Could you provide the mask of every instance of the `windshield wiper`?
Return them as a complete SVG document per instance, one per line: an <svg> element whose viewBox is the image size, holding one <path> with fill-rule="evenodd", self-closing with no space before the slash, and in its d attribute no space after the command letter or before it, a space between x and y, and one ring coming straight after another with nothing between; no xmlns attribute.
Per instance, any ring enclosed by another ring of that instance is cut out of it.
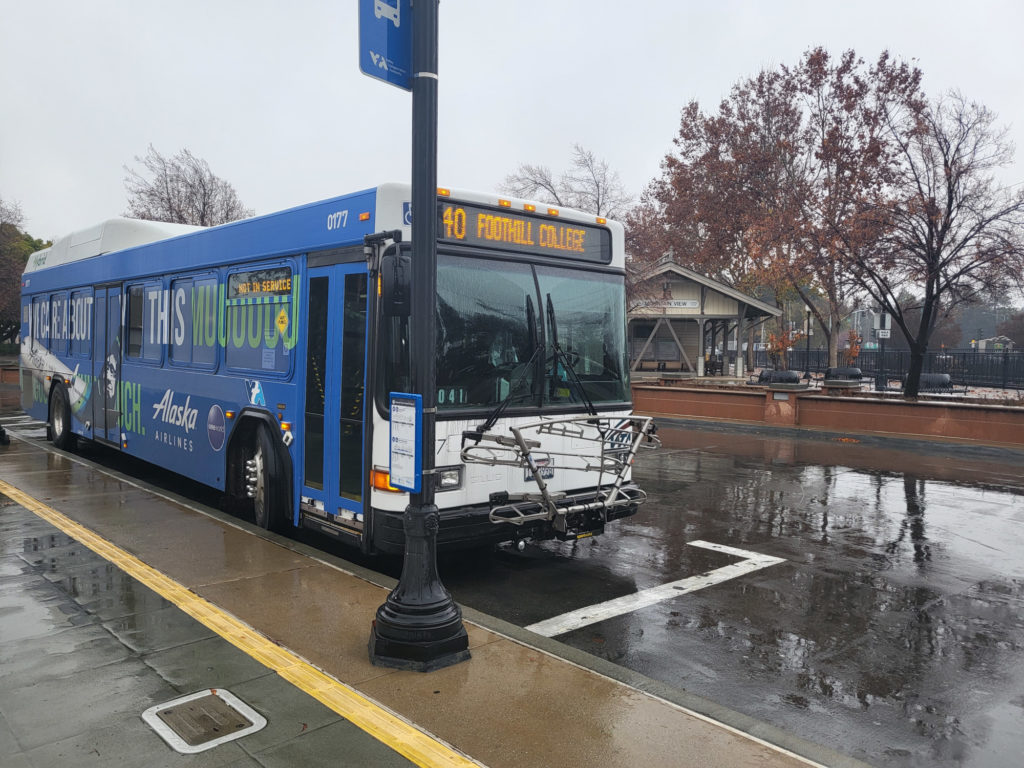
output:
<svg viewBox="0 0 1024 768"><path fill-rule="evenodd" d="M474 437L478 443L481 435L491 429L502 415L510 403L522 395L516 396L515 393L518 385L529 372L536 378L535 364L542 349L539 336L539 329L536 314L531 296L526 296L526 314L530 341L533 351L526 365L522 367L511 381L507 395L490 414L485 422L475 429L463 433L465 438L467 436Z"/></svg>
<svg viewBox="0 0 1024 768"><path fill-rule="evenodd" d="M589 414L593 416L597 415L596 408L586 393L583 383L566 353L559 344L557 327L554 309L550 293L546 297L547 314L551 332L553 354L552 386L557 376L557 368L560 359L563 366L570 376L570 380L576 385L582 400Z"/></svg>

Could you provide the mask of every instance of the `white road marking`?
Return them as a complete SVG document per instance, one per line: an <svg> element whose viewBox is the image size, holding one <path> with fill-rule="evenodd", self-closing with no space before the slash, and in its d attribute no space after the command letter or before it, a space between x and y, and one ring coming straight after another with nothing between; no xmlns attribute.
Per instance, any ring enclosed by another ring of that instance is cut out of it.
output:
<svg viewBox="0 0 1024 768"><path fill-rule="evenodd" d="M691 541L688 545L708 549L743 558L741 561L702 574L648 589L639 592L573 611L530 625L525 629L547 637L553 637L582 627L618 616L744 575L760 569L785 562L784 559L704 541Z"/></svg>
<svg viewBox="0 0 1024 768"><path fill-rule="evenodd" d="M29 423L35 421L30 415L11 415L0 418L0 423L3 423L7 425L20 424Z"/></svg>

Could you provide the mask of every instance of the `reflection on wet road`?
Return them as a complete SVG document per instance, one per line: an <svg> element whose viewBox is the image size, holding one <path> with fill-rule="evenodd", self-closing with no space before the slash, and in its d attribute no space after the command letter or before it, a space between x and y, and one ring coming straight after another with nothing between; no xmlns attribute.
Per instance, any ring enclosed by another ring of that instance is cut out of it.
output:
<svg viewBox="0 0 1024 768"><path fill-rule="evenodd" d="M722 432L662 429L664 448L638 459L636 475L652 496L637 516L609 527L606 535L585 544L544 544L519 557L508 552L482 574L444 573L446 583L460 601L524 624L720 567L735 560L685 546L700 539L786 559L786 563L559 636L566 643L773 724L802 737L880 766L1020 766L1024 741L1024 455L1000 451L994 458L936 446L915 446L910 450L825 440L801 440Z"/></svg>

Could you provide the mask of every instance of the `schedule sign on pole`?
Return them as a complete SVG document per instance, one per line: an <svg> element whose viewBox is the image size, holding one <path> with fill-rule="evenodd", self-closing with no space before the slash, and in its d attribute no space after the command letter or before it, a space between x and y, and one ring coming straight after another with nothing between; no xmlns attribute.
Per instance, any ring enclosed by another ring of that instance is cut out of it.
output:
<svg viewBox="0 0 1024 768"><path fill-rule="evenodd" d="M412 91L412 15L411 0L359 0L360 69L363 73L408 91Z"/></svg>
<svg viewBox="0 0 1024 768"><path fill-rule="evenodd" d="M415 394L391 392L390 397L390 458L389 465L390 483L393 487L413 493L419 493L421 489L422 475L422 396Z"/></svg>

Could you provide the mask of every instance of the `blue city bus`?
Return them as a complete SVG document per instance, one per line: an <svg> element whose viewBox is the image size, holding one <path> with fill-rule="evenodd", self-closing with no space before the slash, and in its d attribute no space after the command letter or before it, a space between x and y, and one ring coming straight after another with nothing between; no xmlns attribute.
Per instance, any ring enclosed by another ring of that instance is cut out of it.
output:
<svg viewBox="0 0 1024 768"><path fill-rule="evenodd" d="M408 308L411 210L409 185L388 185L210 229L119 218L71 235L32 256L23 276L20 361L23 409L46 424L55 446L70 451L81 440L94 441L223 491L230 506L248 513L264 528L286 532L291 527L313 528L374 553L403 551L402 515L409 497L389 482L389 405L391 392L408 392L412 359L408 328L417 321ZM486 194L438 190L437 417L434 482L441 521L438 546L449 548L534 539L576 539L602 532L606 522L633 514L646 495L631 481L630 468L638 447L655 442L650 421L632 415L625 334L623 229L619 224L590 215Z"/></svg>

